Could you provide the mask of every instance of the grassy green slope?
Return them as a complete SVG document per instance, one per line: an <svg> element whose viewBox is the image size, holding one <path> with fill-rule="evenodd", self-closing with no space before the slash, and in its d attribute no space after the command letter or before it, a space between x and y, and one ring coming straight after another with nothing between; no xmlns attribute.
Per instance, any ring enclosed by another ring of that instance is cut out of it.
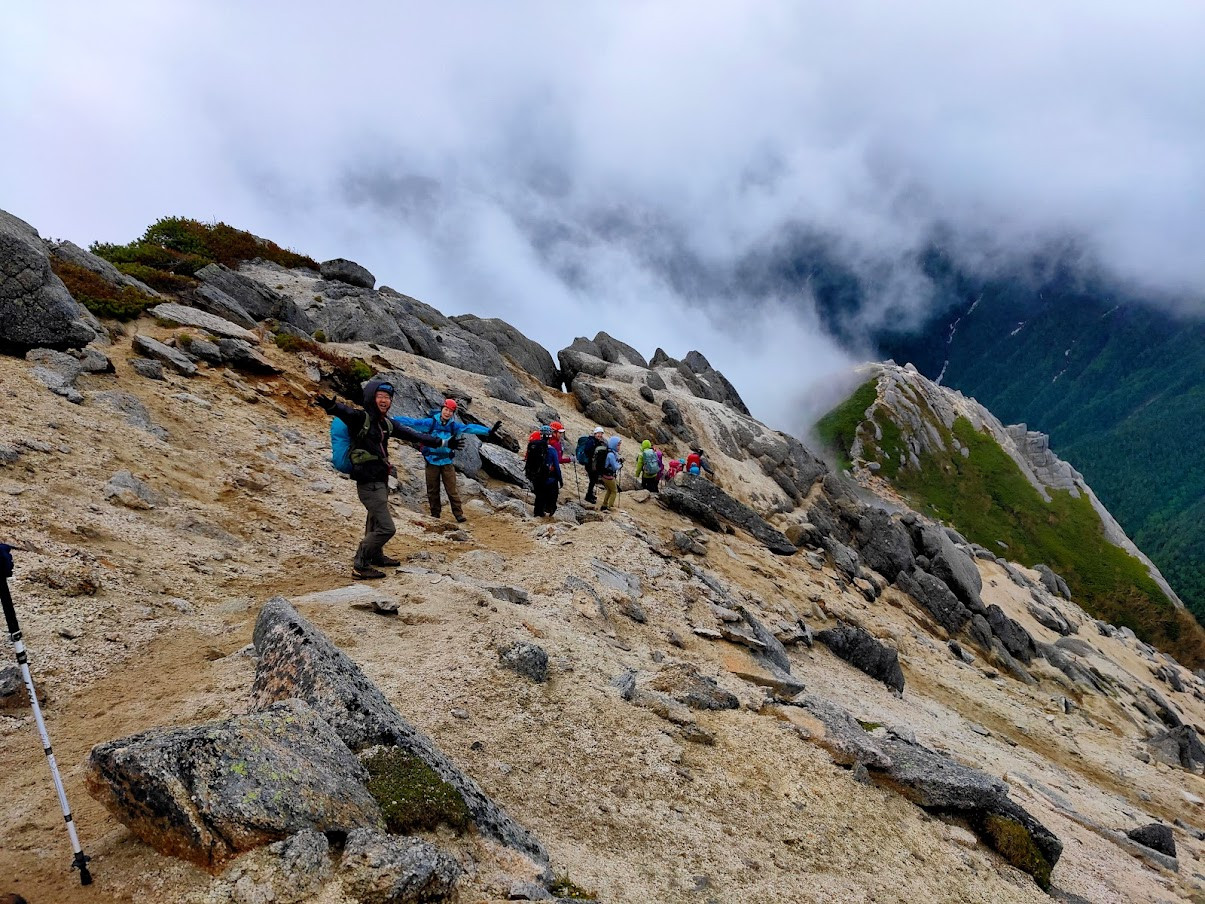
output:
<svg viewBox="0 0 1205 904"><path fill-rule="evenodd" d="M970 422L960 418L949 432L934 419L949 448L954 437L970 451L969 455L942 453L922 455L920 469L891 467L888 463L897 458L898 428L892 434L880 419L883 472L918 511L951 525L973 542L1002 552L1010 559L1026 565L1047 564L1066 579L1076 601L1089 613L1112 623L1130 627L1138 635L1194 667L1205 663L1205 634L1190 616L1174 607L1150 577L1142 563L1105 539L1101 520L1086 497L1073 498L1068 491L1051 492L1052 502L1046 503L991 435L976 432ZM866 397L872 380L821 420L816 431L825 442L838 443L851 436L869 403ZM880 450L869 444L868 455Z"/></svg>

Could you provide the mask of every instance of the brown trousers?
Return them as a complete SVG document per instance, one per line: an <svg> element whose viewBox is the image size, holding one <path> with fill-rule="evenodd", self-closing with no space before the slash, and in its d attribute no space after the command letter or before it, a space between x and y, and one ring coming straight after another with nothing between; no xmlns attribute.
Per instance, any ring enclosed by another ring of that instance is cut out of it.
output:
<svg viewBox="0 0 1205 904"><path fill-rule="evenodd" d="M427 464L425 470L426 486L431 515L438 518L441 513L441 497L440 488L441 480L448 497L450 507L454 516L462 516L462 505L457 485L457 478L454 464L440 465Z"/></svg>

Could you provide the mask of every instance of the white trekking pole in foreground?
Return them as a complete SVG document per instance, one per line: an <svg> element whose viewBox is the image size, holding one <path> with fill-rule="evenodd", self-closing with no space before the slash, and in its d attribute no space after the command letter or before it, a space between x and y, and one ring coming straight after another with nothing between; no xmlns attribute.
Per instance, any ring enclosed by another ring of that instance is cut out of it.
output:
<svg viewBox="0 0 1205 904"><path fill-rule="evenodd" d="M86 864L91 859L82 851L57 765L48 736L29 667L21 632L8 586L8 579L13 573L12 547L0 542L0 596L8 631L28 694L45 755L48 762L74 853L72 868L79 870L81 885L92 884L92 877Z"/></svg>

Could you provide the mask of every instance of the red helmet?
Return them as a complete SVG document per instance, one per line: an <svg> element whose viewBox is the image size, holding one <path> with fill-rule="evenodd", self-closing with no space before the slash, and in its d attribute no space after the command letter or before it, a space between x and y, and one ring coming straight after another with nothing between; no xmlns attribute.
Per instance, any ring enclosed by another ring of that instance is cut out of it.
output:
<svg viewBox="0 0 1205 904"><path fill-rule="evenodd" d="M552 421L549 426L553 432L564 432L565 430L564 426L558 421Z"/></svg>
<svg viewBox="0 0 1205 904"><path fill-rule="evenodd" d="M458 407L457 402L453 399L448 398L444 400L443 407L456 411Z"/></svg>
<svg viewBox="0 0 1205 904"><path fill-rule="evenodd" d="M529 442L533 442L537 441L541 439L541 434L539 430L534 430L529 436Z"/></svg>

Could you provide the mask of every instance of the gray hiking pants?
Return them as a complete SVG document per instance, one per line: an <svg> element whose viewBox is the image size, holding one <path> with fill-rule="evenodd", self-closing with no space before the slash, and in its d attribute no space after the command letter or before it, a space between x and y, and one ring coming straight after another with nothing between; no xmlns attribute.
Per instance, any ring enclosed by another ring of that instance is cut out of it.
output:
<svg viewBox="0 0 1205 904"><path fill-rule="evenodd" d="M384 544L395 535L396 529L388 504L388 482L357 482L357 493L367 512L364 538L357 549L354 566L360 568L372 565L381 557Z"/></svg>

